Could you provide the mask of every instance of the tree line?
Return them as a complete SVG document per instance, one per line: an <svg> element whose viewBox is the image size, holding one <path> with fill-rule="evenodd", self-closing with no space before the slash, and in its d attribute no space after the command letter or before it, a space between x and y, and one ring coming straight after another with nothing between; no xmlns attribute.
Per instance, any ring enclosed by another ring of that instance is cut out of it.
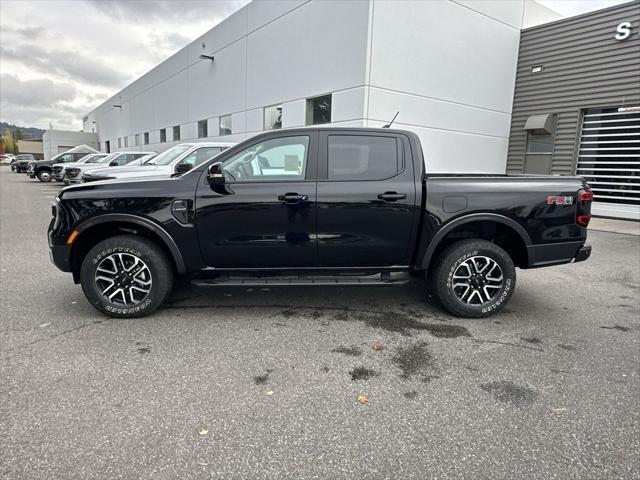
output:
<svg viewBox="0 0 640 480"><path fill-rule="evenodd" d="M19 128L15 130L15 135L11 133L10 129L5 129L4 133L0 139L0 154L6 153L17 154L19 153L18 145L17 141L25 138L21 130Z"/></svg>

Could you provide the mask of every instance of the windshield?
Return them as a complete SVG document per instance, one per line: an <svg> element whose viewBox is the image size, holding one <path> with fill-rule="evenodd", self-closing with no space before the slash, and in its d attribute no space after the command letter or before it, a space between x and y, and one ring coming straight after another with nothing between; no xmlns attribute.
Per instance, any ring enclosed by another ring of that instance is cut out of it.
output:
<svg viewBox="0 0 640 480"><path fill-rule="evenodd" d="M122 154L119 152L114 152L100 159L96 162L94 163L107 163L119 156Z"/></svg>
<svg viewBox="0 0 640 480"><path fill-rule="evenodd" d="M146 165L168 165L174 161L178 157L186 151L192 147L192 145L180 144L182 145L177 145L161 153L151 160L146 163Z"/></svg>
<svg viewBox="0 0 640 480"><path fill-rule="evenodd" d="M99 163L106 155L97 154L94 154L88 157L83 157L84 163L88 163L90 164L95 163Z"/></svg>
<svg viewBox="0 0 640 480"><path fill-rule="evenodd" d="M95 154L89 154L81 158L76 162L78 163L90 163L91 159L95 157L97 155Z"/></svg>
<svg viewBox="0 0 640 480"><path fill-rule="evenodd" d="M155 158L157 154L153 153L152 154L148 154L141 157L131 159L131 160L126 163L126 165L141 165L146 163L151 159Z"/></svg>

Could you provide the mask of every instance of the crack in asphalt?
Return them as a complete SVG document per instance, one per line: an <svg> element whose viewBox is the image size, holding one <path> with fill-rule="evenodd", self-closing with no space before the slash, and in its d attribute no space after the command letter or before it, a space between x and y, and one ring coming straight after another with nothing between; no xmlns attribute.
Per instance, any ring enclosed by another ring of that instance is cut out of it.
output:
<svg viewBox="0 0 640 480"><path fill-rule="evenodd" d="M534 347L526 345L512 343L510 342L506 342L491 340L474 338L469 340L473 341L471 342L490 343L497 344L516 347L521 348L538 351L540 352L544 352L543 348Z"/></svg>
<svg viewBox="0 0 640 480"><path fill-rule="evenodd" d="M76 327L52 334L45 337L36 339L29 342L24 343L8 348L5 352L13 352L18 349L20 349L31 346L38 343L44 342L79 331L87 327L90 327L94 325L102 324L105 320L95 320L95 321L85 324L80 325ZM14 358L18 355L16 354L14 355L7 355L2 358L6 360Z"/></svg>

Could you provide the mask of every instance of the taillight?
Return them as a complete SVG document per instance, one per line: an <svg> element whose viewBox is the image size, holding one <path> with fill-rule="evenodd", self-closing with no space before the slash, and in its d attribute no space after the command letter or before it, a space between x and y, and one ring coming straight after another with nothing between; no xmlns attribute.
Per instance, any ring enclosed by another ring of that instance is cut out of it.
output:
<svg viewBox="0 0 640 480"><path fill-rule="evenodd" d="M579 193L579 200L582 201L589 201L589 202L593 200L593 193L590 191L585 190L581 190Z"/></svg>
<svg viewBox="0 0 640 480"><path fill-rule="evenodd" d="M591 217L591 204L593 200L593 195L592 191L588 190L580 190L578 193L578 197L576 219L577 223L582 226L587 227L590 221Z"/></svg>

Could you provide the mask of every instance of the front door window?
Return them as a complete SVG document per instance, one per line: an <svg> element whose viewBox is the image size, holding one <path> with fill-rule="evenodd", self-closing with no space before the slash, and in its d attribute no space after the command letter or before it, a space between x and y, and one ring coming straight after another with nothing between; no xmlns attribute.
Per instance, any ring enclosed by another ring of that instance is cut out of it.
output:
<svg viewBox="0 0 640 480"><path fill-rule="evenodd" d="M307 155L309 143L309 136L296 136L270 139L252 146L235 155L224 162L224 171L227 182L303 181L305 177L307 164Z"/></svg>

